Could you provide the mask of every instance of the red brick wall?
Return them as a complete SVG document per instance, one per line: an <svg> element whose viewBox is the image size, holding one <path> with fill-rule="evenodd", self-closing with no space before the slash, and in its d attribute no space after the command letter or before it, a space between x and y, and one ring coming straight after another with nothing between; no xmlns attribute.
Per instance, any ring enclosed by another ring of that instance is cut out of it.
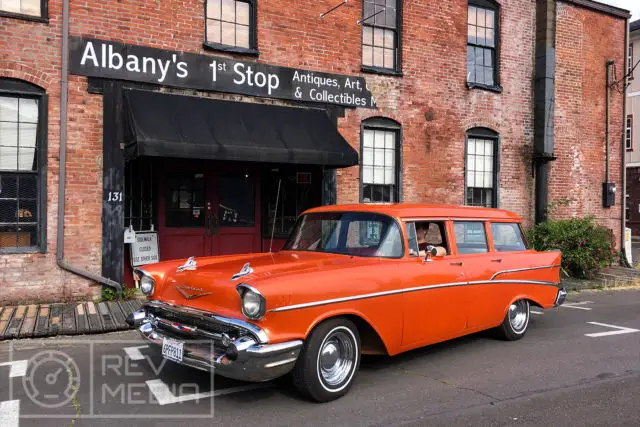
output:
<svg viewBox="0 0 640 427"><path fill-rule="evenodd" d="M567 205L560 205L555 216L560 217L594 215L601 223L614 231L619 248L623 196L621 161L624 154L621 150L623 95L614 90L611 91L610 120L610 150L609 179L617 185L615 204L611 209L602 208L602 184L605 180L605 104L606 61L610 59L615 61L618 79L624 74L625 54L624 38L625 24L623 20L558 2L555 119L555 151L558 158L551 166L549 201L570 201Z"/></svg>
<svg viewBox="0 0 640 427"><path fill-rule="evenodd" d="M534 207L530 152L533 142L533 92L535 16L535 0L502 0L500 70L503 94L466 89L466 0L404 0L403 77L365 74L380 110L348 110L339 123L340 131L358 151L360 144L360 121L378 115L395 119L403 125L403 200L463 204L464 132L475 125L489 127L501 134L500 206L521 214L530 226ZM99 288L72 274L60 271L55 264L58 177L61 0L49 1L49 25L0 17L0 76L24 78L45 88L49 96L48 169L48 254L0 255L0 302L25 299L54 300L97 294ZM336 4L334 0L259 0L258 24L259 62L355 75L360 74L361 28L355 24L361 17L361 2L350 2L320 20L319 15ZM69 76L66 231L65 258L72 264L99 273L101 261L102 96L88 94L86 77ZM135 0L101 1L71 2L70 35L95 37L115 41L204 54L204 0L145 2ZM570 91L576 81L567 66L559 64L558 99L559 113L557 143L560 160L552 166L552 199L564 193L561 183L570 178L578 188L585 179L594 181L588 186L599 189L601 180L599 174L574 173L568 155L579 147L585 172L602 165L603 152L591 149L599 144L595 123L602 111L603 93L596 79L586 78L579 83L589 97L586 105ZM620 50L615 59L620 64L623 45L622 21L560 4L559 29L566 33L573 22L588 22L579 26L579 43L570 35L559 37L559 61L576 61L583 72L604 73L600 64L608 51ZM618 230L619 206L607 212L599 209L600 191L582 190L585 199L570 209L577 213L596 212ZM338 203L359 201L359 171L356 167L338 171ZM620 101L615 95L612 113L612 141L619 141ZM612 179L619 181L619 153L614 146L611 165ZM578 119L586 113L594 118L584 122L577 133ZM569 56L580 46L586 47L588 55ZM207 96L244 100L248 98L211 94ZM604 28L616 29L611 35L600 34ZM586 143L577 136L593 135Z"/></svg>

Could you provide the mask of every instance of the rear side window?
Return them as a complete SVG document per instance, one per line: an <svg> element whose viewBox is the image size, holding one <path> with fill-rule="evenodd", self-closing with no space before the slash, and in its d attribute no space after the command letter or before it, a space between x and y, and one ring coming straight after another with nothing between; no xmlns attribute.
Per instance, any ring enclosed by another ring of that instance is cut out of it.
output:
<svg viewBox="0 0 640 427"><path fill-rule="evenodd" d="M496 251L500 252L517 251L522 251L526 249L526 247L519 225L516 223L491 223L491 231Z"/></svg>
<svg viewBox="0 0 640 427"><path fill-rule="evenodd" d="M459 254L463 254L484 253L488 252L488 247L484 224L481 222L476 222L456 221L454 224L454 228L457 248Z"/></svg>

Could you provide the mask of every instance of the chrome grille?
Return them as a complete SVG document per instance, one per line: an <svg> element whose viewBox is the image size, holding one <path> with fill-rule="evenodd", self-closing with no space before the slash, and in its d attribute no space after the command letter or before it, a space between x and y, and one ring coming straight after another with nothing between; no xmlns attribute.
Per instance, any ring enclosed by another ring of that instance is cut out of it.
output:
<svg viewBox="0 0 640 427"><path fill-rule="evenodd" d="M212 318L208 319L201 316L192 315L164 308L154 307L148 307L148 313L154 316L157 322L157 327L173 334L185 337L213 339L222 343L225 335L232 340L245 335L250 335L249 331L224 323L219 322ZM194 331L189 329L195 328Z"/></svg>

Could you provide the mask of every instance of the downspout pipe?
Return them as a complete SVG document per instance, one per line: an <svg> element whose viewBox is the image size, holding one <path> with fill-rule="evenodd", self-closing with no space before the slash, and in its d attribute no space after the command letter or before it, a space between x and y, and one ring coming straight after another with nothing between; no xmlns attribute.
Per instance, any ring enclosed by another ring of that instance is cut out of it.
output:
<svg viewBox="0 0 640 427"><path fill-rule="evenodd" d="M80 276L113 288L121 293L123 287L119 283L89 271L84 270L75 266L71 265L64 261L64 223L65 201L66 177L66 160L67 126L68 84L68 56L69 50L68 46L69 32L69 0L63 0L62 25L62 57L60 111L60 132L59 155L59 174L58 197L57 226L57 264L60 268Z"/></svg>
<svg viewBox="0 0 640 427"><path fill-rule="evenodd" d="M605 88L606 92L605 103L605 149L605 182L608 183L610 182L610 146L609 142L610 136L610 115L611 81L611 69L614 64L614 60L608 60L606 63L606 83Z"/></svg>

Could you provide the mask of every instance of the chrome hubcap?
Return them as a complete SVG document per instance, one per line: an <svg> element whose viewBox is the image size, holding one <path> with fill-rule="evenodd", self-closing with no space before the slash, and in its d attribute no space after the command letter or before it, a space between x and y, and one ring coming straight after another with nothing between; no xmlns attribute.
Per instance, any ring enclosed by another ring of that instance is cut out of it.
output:
<svg viewBox="0 0 640 427"><path fill-rule="evenodd" d="M522 332L526 326L528 318L528 304L525 300L520 300L511 305L509 311L509 321L511 326L515 332Z"/></svg>
<svg viewBox="0 0 640 427"><path fill-rule="evenodd" d="M318 362L322 379L328 386L334 387L340 385L350 374L354 366L356 355L355 346L351 338L346 332L340 331L336 331L326 337L320 350Z"/></svg>

